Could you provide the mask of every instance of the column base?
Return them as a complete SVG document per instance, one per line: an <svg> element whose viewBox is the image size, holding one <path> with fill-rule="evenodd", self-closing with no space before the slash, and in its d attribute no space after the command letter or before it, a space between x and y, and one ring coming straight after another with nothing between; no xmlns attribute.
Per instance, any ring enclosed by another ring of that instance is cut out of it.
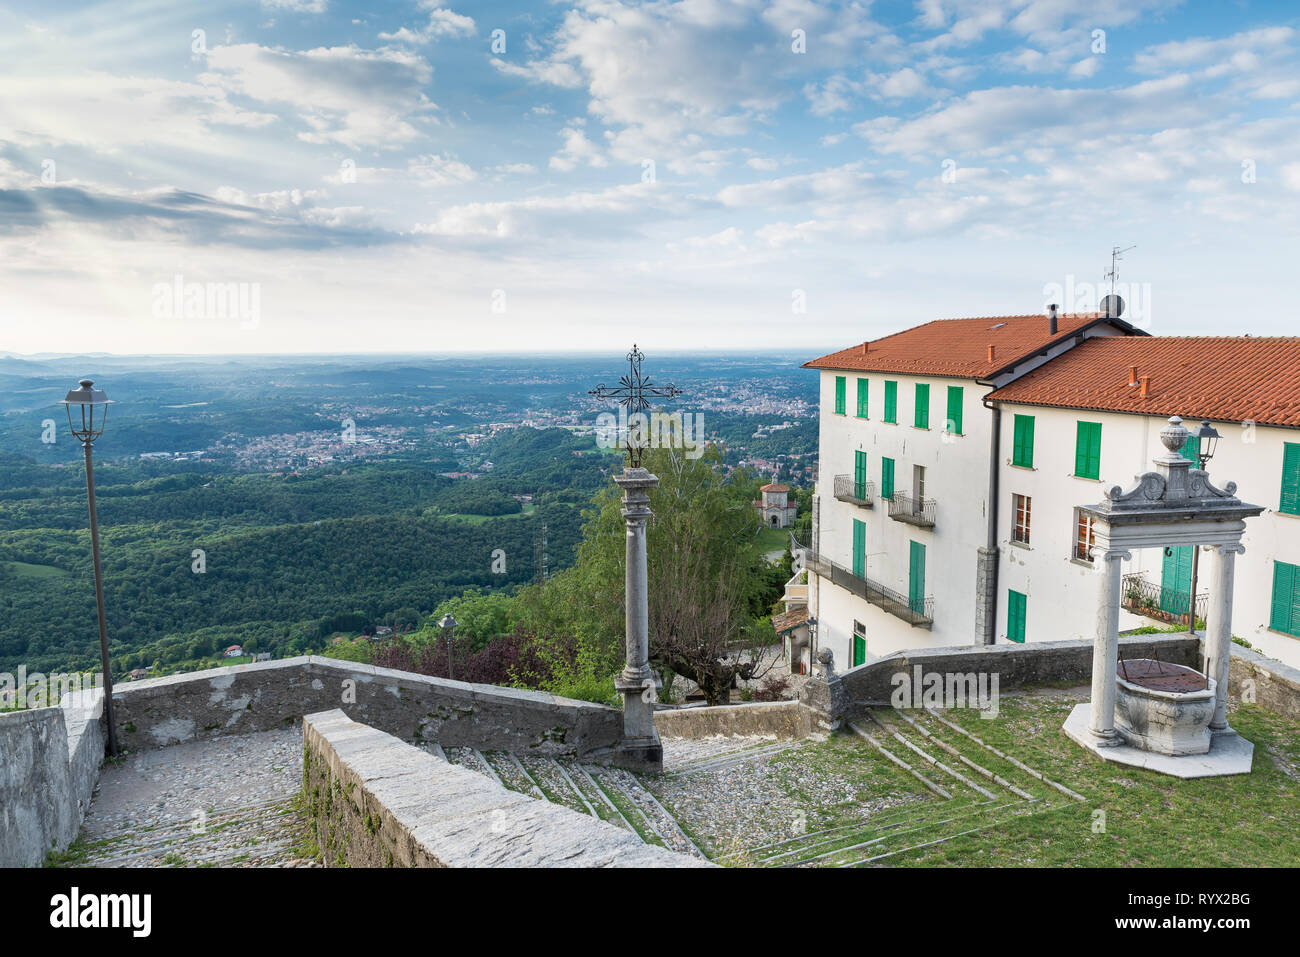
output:
<svg viewBox="0 0 1300 957"><path fill-rule="evenodd" d="M1102 748L1109 748L1122 746L1127 743L1123 737L1116 731L1112 730L1100 732L1088 727L1087 733L1093 747Z"/></svg>
<svg viewBox="0 0 1300 957"><path fill-rule="evenodd" d="M657 732L651 736L645 737L625 738L616 746L612 760L613 765L633 770L661 772L663 767L663 750L661 741Z"/></svg>

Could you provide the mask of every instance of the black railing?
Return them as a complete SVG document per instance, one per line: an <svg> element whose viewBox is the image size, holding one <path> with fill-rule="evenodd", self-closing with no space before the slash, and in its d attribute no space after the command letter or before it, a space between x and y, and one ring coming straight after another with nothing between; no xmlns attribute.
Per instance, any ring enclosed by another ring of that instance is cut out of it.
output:
<svg viewBox="0 0 1300 957"><path fill-rule="evenodd" d="M913 598L888 588L833 561L813 551L806 540L801 540L792 532L789 537L792 553L798 552L803 554L803 567L810 569L885 611L915 626L929 628L933 621L934 596Z"/></svg>
<svg viewBox="0 0 1300 957"><path fill-rule="evenodd" d="M931 527L935 526L936 500L927 498L917 498L909 493L895 491L889 506L889 517L896 520L923 527Z"/></svg>
<svg viewBox="0 0 1300 957"><path fill-rule="evenodd" d="M838 500L872 509L875 496L875 484L870 481L857 481L854 476L845 474L834 476L834 497Z"/></svg>
<svg viewBox="0 0 1300 957"><path fill-rule="evenodd" d="M1169 588L1147 580L1142 572L1124 575L1122 583L1122 606L1133 613L1158 620L1174 623L1185 622L1189 615L1191 606L1189 590ZM1209 592L1196 595L1196 616L1203 621L1208 611Z"/></svg>

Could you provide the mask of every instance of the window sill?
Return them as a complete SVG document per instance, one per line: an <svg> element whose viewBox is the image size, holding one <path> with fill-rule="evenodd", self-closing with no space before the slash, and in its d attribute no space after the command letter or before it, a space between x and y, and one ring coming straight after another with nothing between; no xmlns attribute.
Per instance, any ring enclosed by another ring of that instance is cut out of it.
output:
<svg viewBox="0 0 1300 957"><path fill-rule="evenodd" d="M1008 545L1016 547L1028 551L1033 549L1028 543L1020 542L1010 538Z"/></svg>
<svg viewBox="0 0 1300 957"><path fill-rule="evenodd" d="M915 425L911 427L915 430L924 431L930 431L930 428L927 426L917 426Z"/></svg>
<svg viewBox="0 0 1300 957"><path fill-rule="evenodd" d="M1280 516L1285 516L1294 519L1300 519L1300 513L1289 512L1278 509L1274 513Z"/></svg>
<svg viewBox="0 0 1300 957"><path fill-rule="evenodd" d="M1038 471L1033 465L1020 465L1008 460L1006 464L1008 467L1028 471Z"/></svg>
<svg viewBox="0 0 1300 957"><path fill-rule="evenodd" d="M886 420L882 420L882 424L886 424L897 425L897 421L893 421L885 419Z"/></svg>
<svg viewBox="0 0 1300 957"><path fill-rule="evenodd" d="M1076 479L1095 483L1099 484L1103 484L1103 480L1087 476L1083 476L1071 473L1069 477Z"/></svg>
<svg viewBox="0 0 1300 957"><path fill-rule="evenodd" d="M1294 640L1300 641L1300 635L1295 635L1269 627L1270 628L1264 629L1270 633Z"/></svg>
<svg viewBox="0 0 1300 957"><path fill-rule="evenodd" d="M1069 562L1089 570L1093 571L1096 567L1094 562L1072 556L1068 560Z"/></svg>

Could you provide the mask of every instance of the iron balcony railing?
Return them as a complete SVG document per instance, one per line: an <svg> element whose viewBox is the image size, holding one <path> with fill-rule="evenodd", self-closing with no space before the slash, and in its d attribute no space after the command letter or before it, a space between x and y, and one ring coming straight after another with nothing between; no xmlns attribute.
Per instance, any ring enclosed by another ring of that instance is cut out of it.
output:
<svg viewBox="0 0 1300 957"><path fill-rule="evenodd" d="M934 596L910 598L862 575L855 574L852 570L813 551L807 541L802 541L791 532L791 552L802 551L804 567L810 569L885 611L917 627L930 628L933 622Z"/></svg>
<svg viewBox="0 0 1300 957"><path fill-rule="evenodd" d="M834 497L841 501L867 508L873 508L875 494L875 484L871 481L855 481L855 476L846 474L834 476Z"/></svg>
<svg viewBox="0 0 1300 957"><path fill-rule="evenodd" d="M1158 620L1176 623L1186 619L1190 611L1190 590L1169 588L1147 580L1141 572L1124 575L1122 583L1122 605L1133 613ZM1207 613L1210 593L1204 592L1196 596L1196 616L1203 621Z"/></svg>
<svg viewBox="0 0 1300 957"><path fill-rule="evenodd" d="M889 506L889 517L893 519L922 527L935 527L936 500L927 498L917 498L907 492L895 491Z"/></svg>

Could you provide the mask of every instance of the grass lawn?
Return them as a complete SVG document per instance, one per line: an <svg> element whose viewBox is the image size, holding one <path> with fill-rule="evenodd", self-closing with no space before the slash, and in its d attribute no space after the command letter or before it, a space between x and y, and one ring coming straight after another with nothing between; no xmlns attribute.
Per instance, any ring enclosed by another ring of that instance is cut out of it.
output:
<svg viewBox="0 0 1300 957"><path fill-rule="evenodd" d="M16 561L6 563L12 572L19 578L46 579L67 578L70 573L54 566L34 564Z"/></svg>
<svg viewBox="0 0 1300 957"><path fill-rule="evenodd" d="M1086 796L1087 803L1073 802L1043 814L1018 818L998 827L904 855L896 861L903 866L985 866L1224 867L1300 865L1300 724L1253 705L1230 712L1230 725L1256 745L1251 775L1184 780L1102 761L1069 740L1060 729L1072 706L1088 697L1085 691L1062 692L1040 687L1021 694L1003 694L999 718L984 721L973 711L948 711L946 716L978 737Z"/></svg>
<svg viewBox="0 0 1300 957"><path fill-rule="evenodd" d="M761 552L765 553L776 551L783 552L789 543L789 529L781 529L765 527L758 531L756 538Z"/></svg>
<svg viewBox="0 0 1300 957"><path fill-rule="evenodd" d="M501 515L481 515L465 513L440 513L438 517L457 520L477 525L493 520L527 517L535 511L536 506L532 503L523 503L521 512Z"/></svg>

